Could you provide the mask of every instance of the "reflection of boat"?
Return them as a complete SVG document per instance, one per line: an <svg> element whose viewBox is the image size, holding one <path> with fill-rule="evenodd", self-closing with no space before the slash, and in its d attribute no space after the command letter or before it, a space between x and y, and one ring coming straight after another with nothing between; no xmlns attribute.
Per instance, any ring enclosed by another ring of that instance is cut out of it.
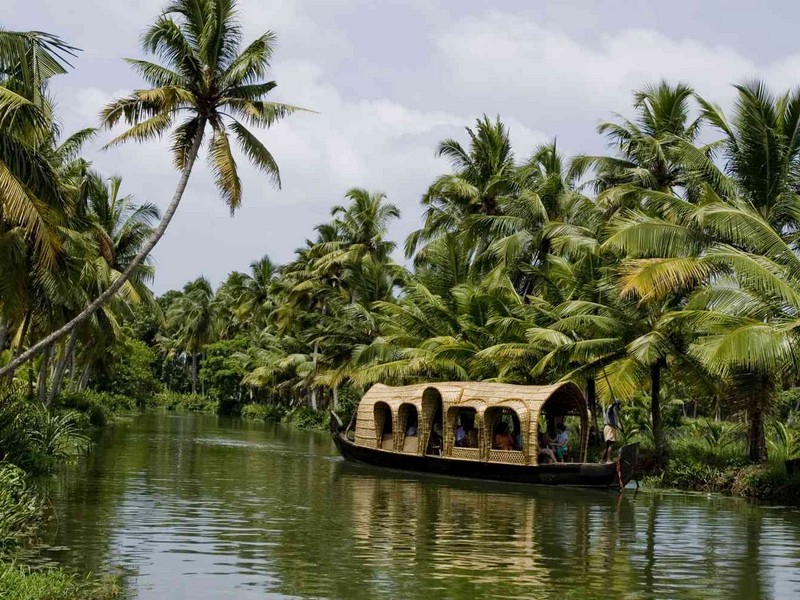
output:
<svg viewBox="0 0 800 600"><path fill-rule="evenodd" d="M354 416L355 428L344 426L336 414L332 412L331 431L336 447L346 459L378 466L414 471L521 483L602 488L612 487L623 488L631 479L639 450L635 444L624 446L616 462L600 464L586 462L589 415L584 396L575 384L565 383L548 386L518 386L490 383L456 382L394 387L377 384L364 395ZM573 425L577 431L578 446L568 454L564 462L542 462L548 454L539 446L540 426L553 432L558 424ZM514 445L498 444L499 435L514 439Z"/></svg>

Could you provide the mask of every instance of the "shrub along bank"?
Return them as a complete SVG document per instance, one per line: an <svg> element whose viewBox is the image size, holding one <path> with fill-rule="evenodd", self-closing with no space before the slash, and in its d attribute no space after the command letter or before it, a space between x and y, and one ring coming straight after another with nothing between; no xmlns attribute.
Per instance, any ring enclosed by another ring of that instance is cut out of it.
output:
<svg viewBox="0 0 800 600"><path fill-rule="evenodd" d="M118 597L119 591L113 580L96 581L91 579L82 580L62 569L33 570L15 560L15 552L26 537L30 535L43 518L44 500L32 484L31 475L51 472L60 464L88 449L91 426L105 424L109 418L129 408L132 403L119 397L101 394L82 394L62 398L54 409L48 409L34 401L12 396L0 400L0 598L11 600L73 600L77 599L98 600Z"/></svg>
<svg viewBox="0 0 800 600"><path fill-rule="evenodd" d="M665 461L659 465L653 460L652 443L646 436L637 436L642 449L639 473L645 486L734 495L759 500L800 505L800 475L787 472L786 461L797 457L800 449L800 432L779 422L773 423L768 432L767 439L770 449L770 461L763 464L753 464L748 457L745 435L741 424L735 422L703 420L686 420L669 431L669 452Z"/></svg>

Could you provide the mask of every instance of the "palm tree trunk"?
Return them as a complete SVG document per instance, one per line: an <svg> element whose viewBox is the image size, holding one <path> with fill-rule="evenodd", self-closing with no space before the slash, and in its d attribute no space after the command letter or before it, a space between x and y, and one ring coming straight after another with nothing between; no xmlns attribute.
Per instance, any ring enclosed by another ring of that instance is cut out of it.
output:
<svg viewBox="0 0 800 600"><path fill-rule="evenodd" d="M590 414L589 433L589 440L593 442L599 442L597 424L597 409L596 386L596 381L594 376L591 376L587 381L587 390L586 394L587 398L587 402Z"/></svg>
<svg viewBox="0 0 800 600"><path fill-rule="evenodd" d="M23 321L22 328L19 339L19 344L14 353L15 355L19 356L28 332L32 316L32 309L29 308L26 312ZM7 375L7 384L12 385L16 367L10 368L14 361L13 358L7 367L7 371L4 369L0 370L0 382L4 374ZM11 345L13 349L13 338Z"/></svg>
<svg viewBox="0 0 800 600"><path fill-rule="evenodd" d="M8 331L8 326L4 320L0 320L0 353L2 353L5 347Z"/></svg>
<svg viewBox="0 0 800 600"><path fill-rule="evenodd" d="M747 410L748 426L749 457L752 462L757 463L764 463L768 459L763 407L765 403L763 396L767 393L767 386L763 385L758 385L748 400Z"/></svg>
<svg viewBox="0 0 800 600"><path fill-rule="evenodd" d="M315 387L312 387L310 391L310 404L312 409L316 411L318 407L317 396L317 391Z"/></svg>
<svg viewBox="0 0 800 600"><path fill-rule="evenodd" d="M77 340L79 328L76 327L71 333L62 357L58 362L56 366L50 391L47 402L48 406L54 401L55 397L59 394L67 364L73 354Z"/></svg>
<svg viewBox="0 0 800 600"><path fill-rule="evenodd" d="M78 390L81 391L85 390L88 384L90 378L91 370L91 361L88 361L84 367L81 377L78 384Z"/></svg>
<svg viewBox="0 0 800 600"><path fill-rule="evenodd" d="M657 461L661 461L665 457L666 449L661 415L660 398L661 376L661 371L663 367L663 363L660 359L651 365L651 409L652 425L656 457Z"/></svg>
<svg viewBox="0 0 800 600"><path fill-rule="evenodd" d="M183 169L174 194L159 224L151 236L121 275L83 311L66 324L50 334L32 346L5 366L0 369L0 378L12 371L66 335L89 318L113 296L114 296L149 254L163 236L178 207L184 193L203 138L203 133L206 123L205 118L201 117L199 122L198 133L187 156L187 164Z"/></svg>
<svg viewBox="0 0 800 600"><path fill-rule="evenodd" d="M39 372L39 376L37 384L37 390L39 401L43 404L45 404L47 400L47 385L49 370L49 364L53 346L49 346L44 350Z"/></svg>
<svg viewBox="0 0 800 600"><path fill-rule="evenodd" d="M192 358L192 365L191 369L192 371L192 394L195 395L197 390L197 376L198 372L197 367L197 353L193 351Z"/></svg>
<svg viewBox="0 0 800 600"><path fill-rule="evenodd" d="M74 389L74 383L77 370L77 355L74 347L70 357L70 363L71 361L70 367L69 388L70 390Z"/></svg>

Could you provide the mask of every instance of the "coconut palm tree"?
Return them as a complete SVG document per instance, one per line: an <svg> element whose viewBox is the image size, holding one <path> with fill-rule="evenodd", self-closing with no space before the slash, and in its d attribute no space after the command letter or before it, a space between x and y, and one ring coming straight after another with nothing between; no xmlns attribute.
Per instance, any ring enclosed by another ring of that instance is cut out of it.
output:
<svg viewBox="0 0 800 600"><path fill-rule="evenodd" d="M97 174L89 173L86 184L86 197L78 199L84 203L74 208L73 228L92 244L91 251L69 253L85 258L79 276L71 281L84 292L83 302L94 297L124 272L153 231L153 226L160 216L156 206L150 203L137 204L132 195L121 195L122 178L115 176L104 183ZM148 257L137 266L115 296L82 325L74 328L67 339L54 370L52 386L48 397L51 402L59 392L68 361L72 358L80 337L93 344L94 348L85 348L83 355L84 367L105 356L103 349L120 336L120 318L129 315L131 306L137 304L153 305L153 297L148 285L153 279L154 269Z"/></svg>
<svg viewBox="0 0 800 600"><path fill-rule="evenodd" d="M569 167L554 142L537 147L527 162L520 166L517 173L518 185L516 192L502 198L498 215L474 215L467 218L465 228L471 231L469 238L485 240L486 251L476 259L476 267L483 272L499 266L508 274L521 297L525 299L531 294L556 296L552 300L557 303L568 298L572 283L578 281L572 268L584 254L593 252L598 244L594 232L598 225L600 214L593 202L579 191L580 172Z"/></svg>
<svg viewBox="0 0 800 600"><path fill-rule="evenodd" d="M454 173L443 175L437 178L422 198L422 204L425 208L423 227L409 235L405 245L406 256L410 257L416 253L417 258L422 259L428 242L448 233L454 233L462 229L464 219L472 214L494 215L499 213L501 200L515 191L516 168L508 130L498 117L493 121L485 116L476 122L475 128L466 128L470 141L469 149L464 148L457 140L449 139L440 142L437 155L450 159Z"/></svg>
<svg viewBox="0 0 800 600"><path fill-rule="evenodd" d="M625 286L641 297L657 298L668 294L694 292L684 310L664 317L685 324L700 334L690 350L709 371L729 380L733 404L744 409L749 421L750 459L763 462L767 454L764 426L765 416L779 386L798 369L796 316L800 307L796 290L800 282L800 261L796 256L800 163L800 89L775 98L760 81L737 86L738 97L730 120L719 107L699 98L703 117L723 133L723 170L705 154L685 143L678 148L687 167L702 184L700 202L696 205L677 198L651 193L652 198L670 208L662 219L635 213L618 222L610 241L634 258L625 265Z"/></svg>
<svg viewBox="0 0 800 600"><path fill-rule="evenodd" d="M35 262L42 266L53 266L60 243L58 227L63 217L66 201L60 179L53 160L56 134L50 105L46 96L47 82L53 76L65 73L69 64L66 59L75 55L76 50L55 36L41 32L12 32L0 30L0 263L4 276L0 286L0 305L15 280L14 274L24 262L19 259L26 250L26 241L30 240L36 253ZM0 311L0 336L9 328L8 316Z"/></svg>
<svg viewBox="0 0 800 600"><path fill-rule="evenodd" d="M581 172L593 166L596 175L591 183L598 193L597 203L611 213L626 208L646 208L648 196L642 196L642 190L652 190L668 193L678 190L692 191L692 180L686 169L681 149L687 144L694 144L699 134L703 119L691 117L691 102L694 96L692 88L682 82L674 85L662 80L658 84L646 86L634 93L634 108L637 116L632 120L618 116L619 122L603 122L598 128L598 132L606 137L610 148L615 150L615 156L579 156L573 166ZM709 152L715 148L713 144L703 150Z"/></svg>
<svg viewBox="0 0 800 600"><path fill-rule="evenodd" d="M268 101L267 96L276 85L273 81L264 81L274 49L275 35L268 31L241 50L241 29L238 23L235 0L174 0L146 31L143 37L144 50L159 57L164 64L130 59L129 63L153 88L139 90L108 105L102 112L103 126L110 128L122 121L132 126L106 145L114 146L130 140L145 141L159 137L171 130L173 161L180 174L176 190L157 227L123 273L91 303L69 322L41 340L0 370L1 376L65 335L87 319L115 294L163 236L181 200L199 151L208 131L208 157L220 195L233 213L241 204L242 188L232 151L231 134L247 158L279 186L280 178L276 161L260 140L250 131L249 127L269 127L298 109L290 105ZM178 118L181 123L172 128Z"/></svg>
<svg viewBox="0 0 800 600"><path fill-rule="evenodd" d="M208 280L202 277L189 283L184 287L182 295L173 302L166 316L168 327L175 331L175 341L178 346L191 357L192 394L197 393L198 369L198 359L204 348L214 337L216 321L216 315L213 290Z"/></svg>

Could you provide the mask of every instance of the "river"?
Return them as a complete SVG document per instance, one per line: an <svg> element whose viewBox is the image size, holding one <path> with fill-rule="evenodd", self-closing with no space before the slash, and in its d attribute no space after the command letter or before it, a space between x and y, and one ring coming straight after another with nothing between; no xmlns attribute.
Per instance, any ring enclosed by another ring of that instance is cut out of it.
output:
<svg viewBox="0 0 800 600"><path fill-rule="evenodd" d="M404 474L345 463L337 455L328 435L214 416L150 413L105 430L90 454L45 483L54 515L31 554L40 562L67 566L81 572L120 574L127 599L306 598L553 598L724 598L729 599L800 598L800 510L757 506L741 500L674 493L623 493L536 488Z"/></svg>

